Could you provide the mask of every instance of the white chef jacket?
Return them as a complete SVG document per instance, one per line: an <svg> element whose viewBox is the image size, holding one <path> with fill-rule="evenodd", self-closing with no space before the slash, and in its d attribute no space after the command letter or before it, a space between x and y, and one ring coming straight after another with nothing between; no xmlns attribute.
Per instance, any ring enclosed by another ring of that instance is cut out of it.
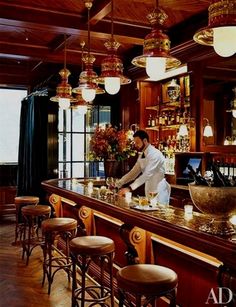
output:
<svg viewBox="0 0 236 307"><path fill-rule="evenodd" d="M145 151L140 153L137 161L132 169L125 175L119 180L118 187L120 187L129 182L134 181L130 186L133 191L140 186L145 183L145 194L148 198L148 192L158 192L157 202L161 204L169 204L170 192L170 185L166 181L164 177L165 171L165 159L163 155L160 151L150 144L149 144L145 150ZM144 153L145 157L142 157Z"/></svg>

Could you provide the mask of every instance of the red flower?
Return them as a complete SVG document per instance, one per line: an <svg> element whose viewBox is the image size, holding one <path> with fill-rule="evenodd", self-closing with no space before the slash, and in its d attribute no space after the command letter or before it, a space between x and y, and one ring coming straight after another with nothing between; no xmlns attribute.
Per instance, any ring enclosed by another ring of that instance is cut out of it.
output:
<svg viewBox="0 0 236 307"><path fill-rule="evenodd" d="M103 160L107 159L118 160L124 160L136 154L136 151L134 150L133 141L129 137L128 132L124 130L118 130L111 126L105 127L107 128L97 127L90 141L90 150L91 148L90 158L94 160Z"/></svg>

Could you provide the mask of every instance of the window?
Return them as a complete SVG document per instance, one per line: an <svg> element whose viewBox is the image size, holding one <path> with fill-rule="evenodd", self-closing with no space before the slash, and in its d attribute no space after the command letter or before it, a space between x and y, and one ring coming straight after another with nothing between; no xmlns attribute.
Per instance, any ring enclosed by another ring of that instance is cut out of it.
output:
<svg viewBox="0 0 236 307"><path fill-rule="evenodd" d="M85 116L80 114L77 109L73 109L65 110L59 109L59 125L58 129L59 133L59 178L72 177L88 177L103 176L104 174L103 163L89 161L89 149L90 137L97 125L104 125L111 122L111 106L93 106L93 108L88 110Z"/></svg>
<svg viewBox="0 0 236 307"><path fill-rule="evenodd" d="M0 150L0 163L5 164L14 164L18 162L18 156L19 134L20 113L21 109L21 101L27 94L27 90L7 89L0 89Z"/></svg>

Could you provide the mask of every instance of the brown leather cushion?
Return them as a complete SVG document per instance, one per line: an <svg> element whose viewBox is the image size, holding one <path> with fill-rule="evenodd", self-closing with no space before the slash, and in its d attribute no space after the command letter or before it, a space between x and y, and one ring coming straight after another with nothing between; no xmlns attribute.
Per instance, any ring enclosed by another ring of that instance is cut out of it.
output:
<svg viewBox="0 0 236 307"><path fill-rule="evenodd" d="M42 221L42 230L45 232L51 232L55 231L56 232L71 231L76 229L77 227L77 222L75 219L71 218L68 218L61 217L57 218L54 218Z"/></svg>
<svg viewBox="0 0 236 307"><path fill-rule="evenodd" d="M33 196L18 196L14 198L15 204L37 204L39 201L39 197Z"/></svg>
<svg viewBox="0 0 236 307"><path fill-rule="evenodd" d="M50 206L44 205L29 205L22 207L22 209L21 210L24 215L33 216L39 216L52 213L51 212L51 210Z"/></svg>
<svg viewBox="0 0 236 307"><path fill-rule="evenodd" d="M168 268L162 266L149 264L139 264L127 266L121 269L117 273L117 279L118 287L122 289L127 292L135 294L139 294L157 296L173 289L177 286L178 281L177 274L172 270Z"/></svg>
<svg viewBox="0 0 236 307"><path fill-rule="evenodd" d="M81 236L83 237L78 237L71 240L70 245L70 249L73 254L78 255L85 255L94 256L105 255L107 254L115 251L115 245L113 240L109 238L102 236Z"/></svg>

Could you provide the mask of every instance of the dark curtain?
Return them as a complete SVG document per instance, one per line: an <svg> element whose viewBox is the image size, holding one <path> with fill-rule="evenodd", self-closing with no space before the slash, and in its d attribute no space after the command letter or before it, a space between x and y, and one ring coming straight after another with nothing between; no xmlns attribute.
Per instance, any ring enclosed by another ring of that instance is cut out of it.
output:
<svg viewBox="0 0 236 307"><path fill-rule="evenodd" d="M20 124L19 150L18 163L18 174L17 178L18 192L18 196L27 195L32 195L39 196L42 200L44 197L44 193L40 183L47 178L47 133L48 111L48 102L49 98L46 96L40 96L30 95L22 101Z"/></svg>

